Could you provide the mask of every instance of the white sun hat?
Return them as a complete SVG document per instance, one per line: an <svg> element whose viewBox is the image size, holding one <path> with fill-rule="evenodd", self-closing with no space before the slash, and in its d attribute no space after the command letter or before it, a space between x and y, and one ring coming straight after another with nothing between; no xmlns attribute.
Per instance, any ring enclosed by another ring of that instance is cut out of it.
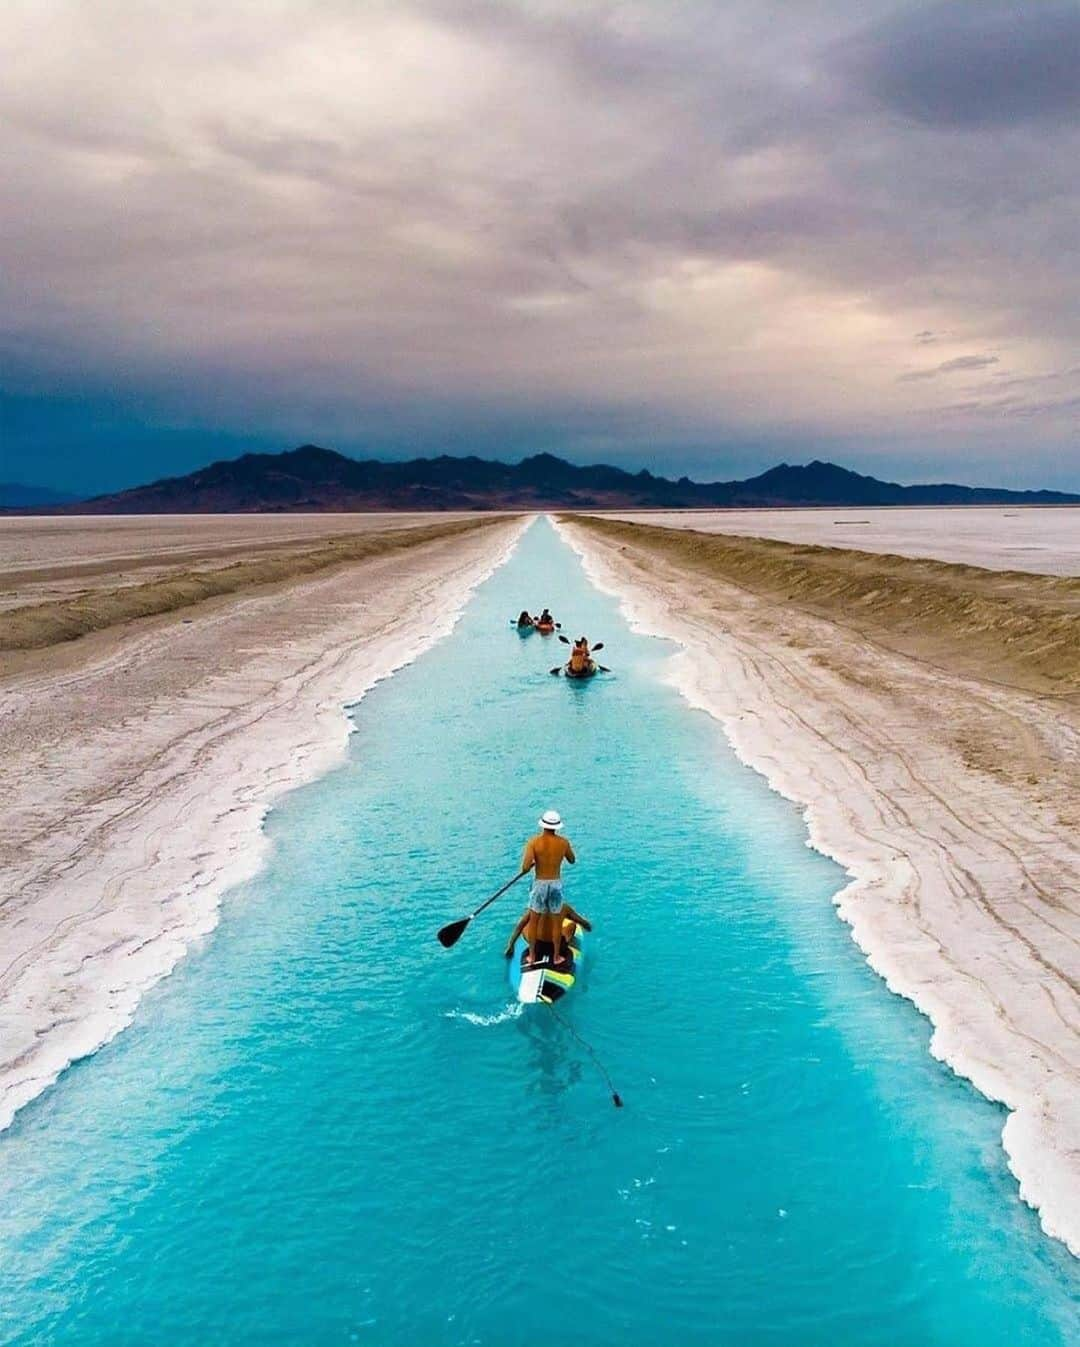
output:
<svg viewBox="0 0 1080 1347"><path fill-rule="evenodd" d="M539 821L539 826L544 829L549 830L558 830L564 825L559 812L553 809L549 809L544 812Z"/></svg>

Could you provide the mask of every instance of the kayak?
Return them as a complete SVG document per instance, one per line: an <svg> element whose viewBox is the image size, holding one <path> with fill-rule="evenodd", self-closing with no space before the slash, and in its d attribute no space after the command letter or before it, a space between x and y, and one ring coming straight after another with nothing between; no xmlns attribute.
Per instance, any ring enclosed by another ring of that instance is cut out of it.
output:
<svg viewBox="0 0 1080 1347"><path fill-rule="evenodd" d="M583 960L583 932L570 919L563 919L564 953L569 961L557 969L551 966L552 947L550 941L540 941L536 950L541 959L537 964L528 966L524 963L529 947L523 936L518 938L508 964L510 985L518 1002L553 1004L562 998L574 985Z"/></svg>
<svg viewBox="0 0 1080 1347"><path fill-rule="evenodd" d="M545 635L553 634L555 630L555 624L544 624L538 623L534 625L536 630Z"/></svg>
<svg viewBox="0 0 1080 1347"><path fill-rule="evenodd" d="M598 665L591 659L584 669L580 671L572 671L569 662L565 665L563 671L566 678L573 679L587 679L593 677L598 671Z"/></svg>
<svg viewBox="0 0 1080 1347"><path fill-rule="evenodd" d="M524 635L531 634L536 628L535 624L531 622L524 624L511 619L509 624L516 629L519 634Z"/></svg>

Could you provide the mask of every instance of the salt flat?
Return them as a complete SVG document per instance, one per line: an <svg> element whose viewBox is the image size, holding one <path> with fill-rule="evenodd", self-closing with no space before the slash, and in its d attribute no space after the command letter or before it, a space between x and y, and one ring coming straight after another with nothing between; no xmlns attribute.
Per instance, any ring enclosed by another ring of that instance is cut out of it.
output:
<svg viewBox="0 0 1080 1347"><path fill-rule="evenodd" d="M326 513L215 515L0 516L0 610L69 596L92 589L142 583L184 568L212 569L271 551L281 552L326 540L470 518L464 513L384 513Z"/></svg>
<svg viewBox="0 0 1080 1347"><path fill-rule="evenodd" d="M633 522L869 551L973 565L998 570L1017 570L1050 575L1080 575L1080 507L1030 507L834 508L618 512L611 516Z"/></svg>

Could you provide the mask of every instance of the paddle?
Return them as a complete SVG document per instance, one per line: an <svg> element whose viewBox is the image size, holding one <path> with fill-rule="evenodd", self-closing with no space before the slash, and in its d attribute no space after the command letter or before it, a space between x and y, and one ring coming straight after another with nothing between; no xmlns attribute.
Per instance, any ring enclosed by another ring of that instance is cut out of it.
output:
<svg viewBox="0 0 1080 1347"><path fill-rule="evenodd" d="M470 922L475 917L503 894L514 884L520 880L526 872L519 872L518 874L478 907L470 916L448 924L438 931L437 938L444 948L449 948L456 944Z"/></svg>

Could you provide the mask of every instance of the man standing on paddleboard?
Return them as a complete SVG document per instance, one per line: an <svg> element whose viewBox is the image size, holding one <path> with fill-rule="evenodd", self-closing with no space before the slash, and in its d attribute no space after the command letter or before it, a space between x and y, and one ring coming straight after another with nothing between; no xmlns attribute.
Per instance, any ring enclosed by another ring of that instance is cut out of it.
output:
<svg viewBox="0 0 1080 1347"><path fill-rule="evenodd" d="M529 949L527 963L537 963L536 947L539 940L550 939L553 947L553 967L563 966L566 962L561 953L564 900L561 876L562 860L575 865L576 857L569 840L558 835L563 820L557 811L550 809L544 812L538 824L543 831L527 840L521 862L521 874L534 870L534 879L528 904L529 913L536 914L535 920L529 920Z"/></svg>

